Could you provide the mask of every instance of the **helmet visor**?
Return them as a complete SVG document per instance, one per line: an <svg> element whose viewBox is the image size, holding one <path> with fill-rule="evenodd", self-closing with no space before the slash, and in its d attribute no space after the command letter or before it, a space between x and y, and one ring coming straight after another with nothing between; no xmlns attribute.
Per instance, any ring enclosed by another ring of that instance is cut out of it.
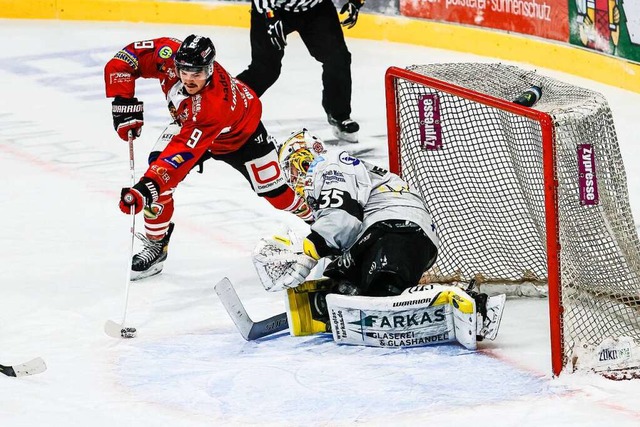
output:
<svg viewBox="0 0 640 427"><path fill-rule="evenodd" d="M212 75L213 67L212 65L204 65L206 66L198 65L196 66L191 64L177 63L176 61L176 70L180 76L181 72L197 74L201 73L201 74L207 78Z"/></svg>
<svg viewBox="0 0 640 427"><path fill-rule="evenodd" d="M180 70L190 72L196 73L199 72L204 72L207 67L207 66L189 64L187 63L180 63L176 62L176 68L179 72Z"/></svg>

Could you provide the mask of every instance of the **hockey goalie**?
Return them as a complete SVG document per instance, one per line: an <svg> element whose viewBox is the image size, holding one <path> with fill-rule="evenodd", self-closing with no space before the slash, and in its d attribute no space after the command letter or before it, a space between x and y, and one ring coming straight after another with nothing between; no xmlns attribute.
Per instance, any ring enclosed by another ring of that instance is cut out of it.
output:
<svg viewBox="0 0 640 427"><path fill-rule="evenodd" d="M288 184L295 192L306 200L313 213L313 222L310 233L303 239L298 239L292 232L261 239L255 249L252 258L261 281L267 291L286 290L287 316L290 332L294 336L331 332L336 343L386 347L408 347L457 341L468 349L476 349L477 340L496 338L505 302L505 295L491 297L474 291L472 284L464 289L436 284L418 285L420 277L436 260L439 242L435 225L422 199L398 176L354 157L344 151L328 152L320 139L304 129L293 134L279 149L279 161ZM314 270L320 259L327 260L321 274Z"/></svg>

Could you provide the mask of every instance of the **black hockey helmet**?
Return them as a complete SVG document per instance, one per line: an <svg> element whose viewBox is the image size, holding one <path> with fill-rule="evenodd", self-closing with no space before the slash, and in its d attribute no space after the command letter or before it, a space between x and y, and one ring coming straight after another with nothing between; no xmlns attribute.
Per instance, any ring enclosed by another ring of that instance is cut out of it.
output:
<svg viewBox="0 0 640 427"><path fill-rule="evenodd" d="M213 42L208 37L193 35L187 37L182 43L175 55L176 70L183 70L193 72L204 71L208 79L212 74L216 51Z"/></svg>

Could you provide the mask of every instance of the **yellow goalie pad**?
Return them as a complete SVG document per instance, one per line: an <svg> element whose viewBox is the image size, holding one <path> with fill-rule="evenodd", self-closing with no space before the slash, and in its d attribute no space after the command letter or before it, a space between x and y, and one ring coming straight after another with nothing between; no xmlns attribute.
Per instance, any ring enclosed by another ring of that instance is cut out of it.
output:
<svg viewBox="0 0 640 427"><path fill-rule="evenodd" d="M294 336L306 336L321 333L330 332L325 319L319 319L318 312L322 310L326 313L327 309L313 306L320 301L313 295L319 292L330 293L332 282L326 279L319 279L305 282L295 288L287 289L286 298L287 316L290 334ZM475 302L468 295L457 288L439 286L429 292L430 301L424 304L419 297L416 305L425 305L433 308L440 306L450 306L452 310L447 310L448 316L458 317L475 318ZM391 316L395 310L402 310L405 304L410 302L417 297L425 294L423 286L409 289L404 295L393 297L356 297L340 296L355 306L359 306L358 301L366 301L365 305L358 309L385 307L389 309ZM408 306L413 307L416 301ZM323 299L319 299L324 303Z"/></svg>
<svg viewBox="0 0 640 427"><path fill-rule="evenodd" d="M456 309L462 313L467 314L475 314L475 304L473 299L469 296L465 294L463 295L453 290L443 291L434 305L436 305L440 299L446 300L441 303L444 304L450 304Z"/></svg>
<svg viewBox="0 0 640 427"><path fill-rule="evenodd" d="M287 317L288 321L290 334L293 336L305 336L320 333L328 332L326 323L320 320L314 319L314 313L318 310L312 310L313 293L324 291L326 293L329 289L330 281L326 279L320 280L306 281L295 288L287 289L286 296Z"/></svg>

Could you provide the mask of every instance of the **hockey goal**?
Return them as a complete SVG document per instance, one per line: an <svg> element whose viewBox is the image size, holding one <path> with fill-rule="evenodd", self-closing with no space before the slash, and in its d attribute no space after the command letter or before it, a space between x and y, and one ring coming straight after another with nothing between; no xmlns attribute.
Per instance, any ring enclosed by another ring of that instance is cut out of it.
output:
<svg viewBox="0 0 640 427"><path fill-rule="evenodd" d="M557 375L566 368L637 374L633 368L640 366L640 247L629 204L625 171L619 149L611 110L601 94L512 66L501 64L466 63L411 66L406 69L390 67L386 75L387 112L390 167L422 195L436 222L442 246L435 266L426 273L431 281L444 282L476 280L480 283L510 284L516 288L526 285L548 290L553 374ZM510 102L534 84L542 88L542 98L531 108Z"/></svg>

